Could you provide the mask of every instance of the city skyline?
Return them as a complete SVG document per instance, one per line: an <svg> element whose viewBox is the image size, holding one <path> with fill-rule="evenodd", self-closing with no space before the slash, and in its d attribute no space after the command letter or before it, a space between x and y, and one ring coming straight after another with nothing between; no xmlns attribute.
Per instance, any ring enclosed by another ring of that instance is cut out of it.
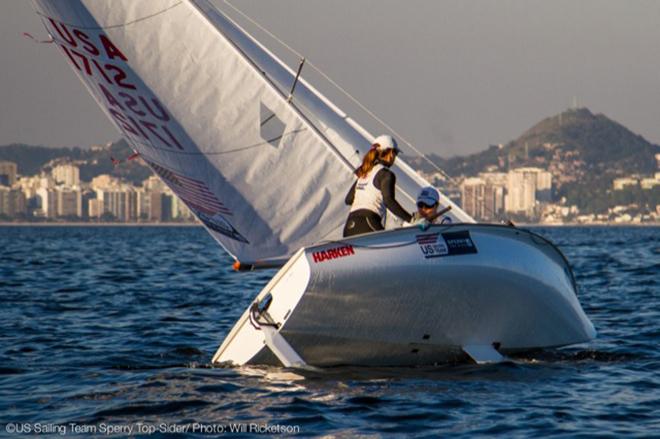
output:
<svg viewBox="0 0 660 439"><path fill-rule="evenodd" d="M79 220L97 222L117 221L131 223L182 221L193 222L195 218L186 201L181 199L156 175L151 175L138 186L108 174L99 174L86 181L81 180L79 167L70 160L55 159L43 166L37 175L20 175L16 163L0 160L0 218L23 221L63 221ZM604 213L581 212L578 206L566 202L564 198L558 199L554 194L557 182L548 170L536 167L521 166L512 168L506 172L490 171L480 172L475 176L466 175L449 183L441 173L428 174L418 170L419 174L444 190L447 195L469 215L478 221L493 222L520 220L536 223L556 225L578 223L658 223L660 219L660 207L631 204L613 205ZM612 190L624 196L626 191L637 188L650 193L660 186L660 171L651 176L644 177L632 175L612 180ZM660 153L655 158L660 165Z"/></svg>
<svg viewBox="0 0 660 439"><path fill-rule="evenodd" d="M660 10L660 3L649 1L629 3L610 1L559 2L513 1L490 3L471 1L416 2L412 8L392 1L326 2L312 1L301 4L286 0L274 4L244 0L233 3L299 51L422 150L444 156L461 155L485 149L490 144L509 142L534 121L568 107L574 100L623 123L655 144L660 143L660 127L656 121L660 91L655 73L660 70L660 50L655 43L660 36L656 23ZM46 34L28 2L14 0L0 4L0 48L9 61L1 74L0 97L4 103L0 127L0 145L15 142L53 146L84 146L116 140L120 137L75 77L61 54L51 45L37 44L21 35L27 31L39 39ZM345 99L326 90L307 68L302 73L351 115ZM263 41L291 65L297 65L296 58L282 52L276 43ZM359 113L357 119L376 134L382 130ZM236 19L238 15L221 2L215 2Z"/></svg>
<svg viewBox="0 0 660 439"><path fill-rule="evenodd" d="M119 178L106 174L100 174L87 181L81 180L78 166L70 162L58 160L47 167L48 171L43 169L36 175L19 175L16 163L0 160L0 215L9 218L32 221L53 220L68 220L136 222L165 222L169 221L188 222L194 221L193 214L187 207L158 176L152 175L142 181L140 186L136 186Z"/></svg>

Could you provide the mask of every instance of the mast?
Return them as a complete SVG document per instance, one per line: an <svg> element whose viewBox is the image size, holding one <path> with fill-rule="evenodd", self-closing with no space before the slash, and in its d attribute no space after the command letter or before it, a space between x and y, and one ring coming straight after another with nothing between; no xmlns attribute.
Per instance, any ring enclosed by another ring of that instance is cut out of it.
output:
<svg viewBox="0 0 660 439"><path fill-rule="evenodd" d="M294 104L299 105L316 125L342 156L355 168L360 164L362 156L369 150L374 136L352 119L301 77L296 81L297 74L235 22L215 8L208 0L188 0L229 39L275 84L282 90L287 90L293 82L297 82ZM413 212L416 208L416 197L420 189L431 184L423 178L406 163L398 157L393 167L397 175L397 193L403 206ZM449 215L457 222L475 222L472 218L442 193L441 201L444 206L453 206Z"/></svg>
<svg viewBox="0 0 660 439"><path fill-rule="evenodd" d="M289 256L298 249L326 239L339 239L348 210L342 199L355 178L353 171L374 138L348 117L289 68L206 0L155 2L69 0L34 0L37 13L58 47L92 96L137 153L191 210L226 251L243 263ZM398 190L402 204L412 212L417 191L427 183L401 161L397 160Z"/></svg>

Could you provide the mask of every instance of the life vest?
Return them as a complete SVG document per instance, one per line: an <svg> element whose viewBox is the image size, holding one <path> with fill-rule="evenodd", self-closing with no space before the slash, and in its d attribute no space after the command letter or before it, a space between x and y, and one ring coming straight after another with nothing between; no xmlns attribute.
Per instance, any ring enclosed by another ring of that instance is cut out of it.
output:
<svg viewBox="0 0 660 439"><path fill-rule="evenodd" d="M385 223L386 217L386 207L383 200L383 196L381 190L374 185L374 181L375 177L380 170L384 168L384 166L380 164L376 164L366 176L362 178L358 178L355 190L354 200L350 210L351 212L362 209L366 209L376 213L381 217L383 224Z"/></svg>

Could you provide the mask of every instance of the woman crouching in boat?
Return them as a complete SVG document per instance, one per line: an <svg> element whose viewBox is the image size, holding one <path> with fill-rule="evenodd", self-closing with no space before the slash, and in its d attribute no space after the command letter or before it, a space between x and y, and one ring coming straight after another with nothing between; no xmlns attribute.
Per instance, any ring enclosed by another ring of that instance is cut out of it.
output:
<svg viewBox="0 0 660 439"><path fill-rule="evenodd" d="M387 209L404 221L410 222L412 216L395 199L396 175L389 169L394 162L399 151L396 141L390 135L381 135L375 139L370 149L364 157L361 165L355 172L357 179L350 189L345 199L346 204L351 205L351 209L345 225L343 233L343 237L383 230Z"/></svg>

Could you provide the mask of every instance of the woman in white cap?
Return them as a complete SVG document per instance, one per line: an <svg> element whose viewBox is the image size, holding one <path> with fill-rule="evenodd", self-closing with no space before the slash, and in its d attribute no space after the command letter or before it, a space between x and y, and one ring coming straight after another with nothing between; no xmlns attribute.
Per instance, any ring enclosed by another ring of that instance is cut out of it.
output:
<svg viewBox="0 0 660 439"><path fill-rule="evenodd" d="M411 221L411 214L404 209L395 199L396 175L389 169L394 162L399 151L396 141L390 135L381 135L375 139L370 149L363 158L362 164L355 172L357 179L350 189L345 199L346 204L351 205L351 209L345 225L343 233L344 237L383 230L387 209L398 217L407 222Z"/></svg>

